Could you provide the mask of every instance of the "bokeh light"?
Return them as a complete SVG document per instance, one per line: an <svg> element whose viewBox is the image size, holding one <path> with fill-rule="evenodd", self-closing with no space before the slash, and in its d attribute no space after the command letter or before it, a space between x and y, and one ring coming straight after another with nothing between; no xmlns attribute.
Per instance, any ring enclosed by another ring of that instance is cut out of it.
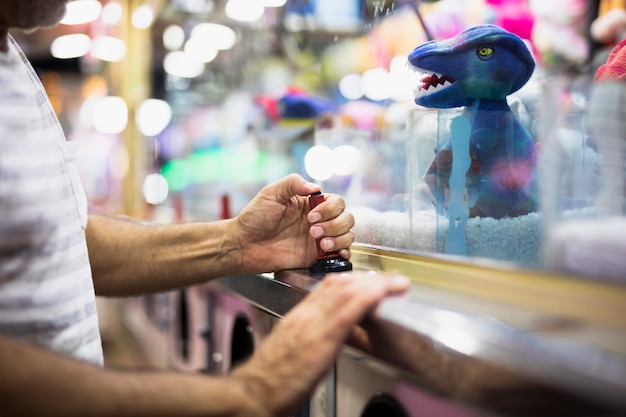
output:
<svg viewBox="0 0 626 417"><path fill-rule="evenodd" d="M323 181L332 177L334 171L333 162L333 152L329 147L322 145L317 145L312 147L306 152L304 160L306 173L312 178L319 181Z"/></svg>
<svg viewBox="0 0 626 417"><path fill-rule="evenodd" d="M360 151L355 147L351 145L340 145L332 151L332 159L334 168L333 173L339 176L345 176L354 174L358 170L360 159Z"/></svg>
<svg viewBox="0 0 626 417"><path fill-rule="evenodd" d="M208 63L212 61L216 58L218 54L218 50L210 47L201 38L192 37L185 42L184 51L188 56L197 61L203 63Z"/></svg>
<svg viewBox="0 0 626 417"><path fill-rule="evenodd" d="M121 22L123 14L123 9L120 3L115 1L110 1L105 4L102 10L101 17L102 21L106 24L111 25L117 25Z"/></svg>
<svg viewBox="0 0 626 417"><path fill-rule="evenodd" d="M123 98L115 96L108 96L97 99L94 104L92 110L92 124L95 130L102 133L117 134L121 133L126 127L128 120L128 108L126 103Z"/></svg>
<svg viewBox="0 0 626 417"><path fill-rule="evenodd" d="M170 25L163 31L163 44L167 50L173 51L179 49L183 46L185 39L185 34L184 30L181 26L177 25Z"/></svg>
<svg viewBox="0 0 626 417"><path fill-rule="evenodd" d="M162 203L166 200L169 193L168 185L167 181L161 174L157 173L153 173L146 176L144 181L142 190L144 198L146 202L153 205L157 205Z"/></svg>
<svg viewBox="0 0 626 417"><path fill-rule="evenodd" d="M53 40L50 47L51 55L58 59L68 59L81 57L86 55L91 50L91 40L89 36L85 34L80 34L72 34L60 36Z"/></svg>
<svg viewBox="0 0 626 417"><path fill-rule="evenodd" d="M102 10L102 6L98 0L82 0L80 1L72 1L67 3L66 8L66 14L60 23L67 25L77 25L84 24L95 21L100 17Z"/></svg>
<svg viewBox="0 0 626 417"><path fill-rule="evenodd" d="M349 100L356 100L362 98L364 93L363 90L361 75L357 74L348 74L341 79L338 85L339 91L342 96Z"/></svg>
<svg viewBox="0 0 626 417"><path fill-rule="evenodd" d="M202 74L204 70L204 64L191 56L190 54L182 51L174 51L167 54L164 59L164 68L165 72L171 75L184 78L195 78Z"/></svg>
<svg viewBox="0 0 626 417"><path fill-rule="evenodd" d="M164 130L171 121L172 113L171 107L166 101L158 99L147 99L140 104L136 112L136 122L139 129L144 136L156 136Z"/></svg>
<svg viewBox="0 0 626 417"><path fill-rule="evenodd" d="M91 49L91 55L98 59L109 62L119 62L126 56L126 44L121 40L112 36L99 36L93 39Z"/></svg>
<svg viewBox="0 0 626 417"><path fill-rule="evenodd" d="M252 22L261 18L266 10L263 3L258 0L228 0L228 1L225 7L225 11L227 16L232 19L244 22Z"/></svg>
<svg viewBox="0 0 626 417"><path fill-rule="evenodd" d="M227 26L214 23L201 23L193 27L190 35L192 39L197 39L204 43L205 47L210 49L227 50L233 47L237 40L237 36L234 30Z"/></svg>
<svg viewBox="0 0 626 417"><path fill-rule="evenodd" d="M149 28L152 24L154 20L154 12L150 6L145 5L136 8L132 14L131 19L132 24L135 28L140 29L145 29Z"/></svg>
<svg viewBox="0 0 626 417"><path fill-rule="evenodd" d="M364 72L362 78L364 94L369 99L375 101L385 100L391 98L391 78L389 72L382 68L374 68L376 69L371 69Z"/></svg>

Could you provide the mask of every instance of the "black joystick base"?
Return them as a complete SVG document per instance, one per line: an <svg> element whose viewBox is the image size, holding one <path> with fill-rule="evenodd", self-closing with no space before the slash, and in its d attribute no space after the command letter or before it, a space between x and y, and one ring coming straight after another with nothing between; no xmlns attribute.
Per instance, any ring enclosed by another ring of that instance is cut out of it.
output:
<svg viewBox="0 0 626 417"><path fill-rule="evenodd" d="M316 275L337 272L349 271L353 269L351 262L340 257L334 257L330 258L319 259L309 267L309 272Z"/></svg>

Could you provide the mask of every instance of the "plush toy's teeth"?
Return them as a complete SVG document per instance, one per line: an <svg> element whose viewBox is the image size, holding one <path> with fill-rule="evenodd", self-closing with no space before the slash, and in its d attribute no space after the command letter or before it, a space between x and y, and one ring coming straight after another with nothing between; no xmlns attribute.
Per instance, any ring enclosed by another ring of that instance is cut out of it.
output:
<svg viewBox="0 0 626 417"><path fill-rule="evenodd" d="M416 86L414 90L414 95L416 98L429 95L448 87L455 81L439 73L427 71L416 67L412 67L417 77Z"/></svg>
<svg viewBox="0 0 626 417"><path fill-rule="evenodd" d="M429 95L446 88L453 84L452 83L452 82L446 80L442 82L444 83L431 84L422 82L420 86L418 88L420 96L422 96Z"/></svg>

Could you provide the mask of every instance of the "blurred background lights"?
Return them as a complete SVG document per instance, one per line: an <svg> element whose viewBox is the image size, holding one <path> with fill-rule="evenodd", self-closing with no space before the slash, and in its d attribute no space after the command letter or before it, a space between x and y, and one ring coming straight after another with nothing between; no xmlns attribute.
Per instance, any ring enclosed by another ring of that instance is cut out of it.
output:
<svg viewBox="0 0 626 417"><path fill-rule="evenodd" d="M173 0L175 7L186 12L191 13L205 13L209 12L213 9L214 5L213 0Z"/></svg>
<svg viewBox="0 0 626 417"><path fill-rule="evenodd" d="M395 56L390 62L390 73L395 75L396 74L412 73L413 71L409 68L409 64L408 60L406 56Z"/></svg>
<svg viewBox="0 0 626 417"><path fill-rule="evenodd" d="M154 173L146 176L143 185L143 192L144 198L146 202L153 205L157 205L163 203L167 198L169 191L167 181L162 174Z"/></svg>
<svg viewBox="0 0 626 417"><path fill-rule="evenodd" d="M141 133L145 136L155 136L162 132L167 126L171 120L172 112L170 105L166 101L158 99L147 99L140 104L136 112L136 122Z"/></svg>
<svg viewBox="0 0 626 417"><path fill-rule="evenodd" d="M197 25L191 30L191 39L197 39L205 43L205 46L210 49L227 50L233 47L237 39L236 33L229 27L224 25L212 23L202 23Z"/></svg>
<svg viewBox="0 0 626 417"><path fill-rule="evenodd" d="M391 98L398 101L411 100L413 99L413 92L411 88L407 88L407 86L415 85L415 75L416 73L409 69L407 57L405 56L396 56L391 60L390 65L391 93Z"/></svg>
<svg viewBox="0 0 626 417"><path fill-rule="evenodd" d="M188 54L191 58L197 61L204 63L208 63L214 60L218 54L218 50L210 47L202 39L191 37L193 38L188 39L184 47L184 52Z"/></svg>
<svg viewBox="0 0 626 417"><path fill-rule="evenodd" d="M101 18L104 23L110 25L117 25L121 22L123 14L123 9L120 3L115 1L111 1L105 4L102 9Z"/></svg>
<svg viewBox="0 0 626 417"><path fill-rule="evenodd" d="M384 120L388 123L395 126L400 126L405 125L408 119L409 115L409 110L405 104L399 103L391 103L385 111L384 116ZM413 98L413 94L410 97L411 101Z"/></svg>
<svg viewBox="0 0 626 417"><path fill-rule="evenodd" d="M53 40L51 44L50 49L52 56L58 59L66 59L82 57L90 51L91 45L91 40L89 36L85 34L71 34L60 36Z"/></svg>
<svg viewBox="0 0 626 417"><path fill-rule="evenodd" d="M99 1L95 0L78 0L67 3L65 16L60 23L67 25L77 25L92 22L98 19L101 15L102 7Z"/></svg>
<svg viewBox="0 0 626 417"><path fill-rule="evenodd" d="M342 96L349 100L355 100L360 99L363 95L362 80L360 74L348 74L341 79L338 85L339 91Z"/></svg>
<svg viewBox="0 0 626 417"><path fill-rule="evenodd" d="M376 69L371 69L364 72L362 78L364 94L369 99L375 101L385 100L391 98L391 78L389 73L383 68L374 68Z"/></svg>
<svg viewBox="0 0 626 417"><path fill-rule="evenodd" d="M315 180L320 181L326 180L332 177L333 173L333 152L329 147L322 145L317 145L312 147L306 152L304 160L305 165L305 169L308 175Z"/></svg>
<svg viewBox="0 0 626 417"><path fill-rule="evenodd" d="M284 6L287 2L287 0L263 0L262 3L265 7L280 7Z"/></svg>
<svg viewBox="0 0 626 417"><path fill-rule="evenodd" d="M184 78L195 78L202 74L204 70L204 64L183 51L174 51L167 54L164 59L164 68L165 72L171 75Z"/></svg>
<svg viewBox="0 0 626 417"><path fill-rule="evenodd" d="M128 109L126 103L123 98L115 96L108 96L97 99L93 105L92 110L92 124L95 130L101 133L118 134L122 132L126 127L128 120Z"/></svg>
<svg viewBox="0 0 626 417"><path fill-rule="evenodd" d="M126 44L121 40L111 36L98 36L92 40L91 55L98 59L109 62L118 62L122 60L126 53Z"/></svg>
<svg viewBox="0 0 626 417"><path fill-rule="evenodd" d="M357 170L359 166L360 156L360 151L355 147L351 145L340 145L332 151L333 171L334 174L340 176L345 176L354 174Z"/></svg>
<svg viewBox="0 0 626 417"><path fill-rule="evenodd" d="M228 17L235 20L246 22L252 22L261 18L265 11L265 7L262 1L256 0L228 0L225 7L225 12Z"/></svg>
<svg viewBox="0 0 626 417"><path fill-rule="evenodd" d="M138 29L145 29L149 28L152 24L154 19L154 13L151 7L146 5L144 5L136 8L133 12L131 17L131 21L133 26Z"/></svg>
<svg viewBox="0 0 626 417"><path fill-rule="evenodd" d="M96 104L101 97L101 96L94 95L84 99L80 107L79 114L79 119L81 125L89 128L93 128L93 115Z"/></svg>
<svg viewBox="0 0 626 417"><path fill-rule="evenodd" d="M183 46L185 39L185 34L184 30L181 26L173 24L169 26L164 30L163 35L163 44L167 50L173 51L179 49Z"/></svg>

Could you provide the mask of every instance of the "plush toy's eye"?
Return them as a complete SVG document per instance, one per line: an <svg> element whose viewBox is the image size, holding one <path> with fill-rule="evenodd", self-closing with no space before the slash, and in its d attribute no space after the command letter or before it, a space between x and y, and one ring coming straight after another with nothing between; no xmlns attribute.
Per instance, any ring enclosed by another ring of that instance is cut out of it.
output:
<svg viewBox="0 0 626 417"><path fill-rule="evenodd" d="M477 48L477 52L476 53L479 59L484 60L490 60L494 55L494 51L493 47L489 46L482 46Z"/></svg>

